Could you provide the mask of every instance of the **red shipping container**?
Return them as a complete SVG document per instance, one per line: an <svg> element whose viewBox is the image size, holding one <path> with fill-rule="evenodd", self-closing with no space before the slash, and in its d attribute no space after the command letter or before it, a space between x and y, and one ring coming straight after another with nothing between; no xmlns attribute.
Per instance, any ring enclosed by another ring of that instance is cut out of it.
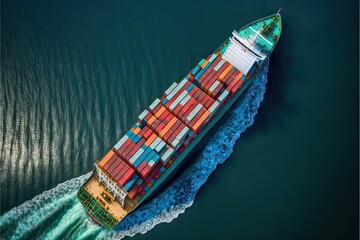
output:
<svg viewBox="0 0 360 240"><path fill-rule="evenodd" d="M146 126L144 126L140 131L138 134L138 136L139 136L143 137L146 132L147 132L149 128Z"/></svg>
<svg viewBox="0 0 360 240"><path fill-rule="evenodd" d="M177 136L171 135L168 140L169 144L170 142L171 144L172 140L173 142L176 137Z"/></svg>
<svg viewBox="0 0 360 240"><path fill-rule="evenodd" d="M131 189L128 194L127 196L132 200L136 197L137 193L138 186L136 183Z"/></svg>
<svg viewBox="0 0 360 240"><path fill-rule="evenodd" d="M148 129L143 136L143 137L146 141L153 132L149 127Z"/></svg>
<svg viewBox="0 0 360 240"><path fill-rule="evenodd" d="M121 179L121 178L126 172L127 171L130 169L130 166L126 164L114 177L115 180L118 181Z"/></svg>
<svg viewBox="0 0 360 240"><path fill-rule="evenodd" d="M144 161L142 161L138 167L137 169L138 173L141 173L141 170L143 170L143 168L148 164Z"/></svg>
<svg viewBox="0 0 360 240"><path fill-rule="evenodd" d="M125 159L127 160L131 160L130 159L139 149L145 142L145 139L140 139L138 143L125 155Z"/></svg>
<svg viewBox="0 0 360 240"><path fill-rule="evenodd" d="M149 109L154 116L155 114L156 113L160 110L160 109L162 106L161 102L159 102L152 111Z"/></svg>
<svg viewBox="0 0 360 240"><path fill-rule="evenodd" d="M156 129L156 133L159 133L165 126L165 124L161 122L157 128Z"/></svg>
<svg viewBox="0 0 360 240"><path fill-rule="evenodd" d="M159 116L159 120L162 121L164 121L166 118L170 113L168 110L166 110Z"/></svg>
<svg viewBox="0 0 360 240"><path fill-rule="evenodd" d="M178 116L181 118L185 113L187 111L191 108L192 105L196 104L195 101L197 101L193 98L191 98L184 106L181 110Z"/></svg>
<svg viewBox="0 0 360 240"><path fill-rule="evenodd" d="M224 85L225 84L227 80L231 77L234 72L234 71L232 68L224 77L221 81Z"/></svg>
<svg viewBox="0 0 360 240"><path fill-rule="evenodd" d="M184 105L179 104L174 108L173 113L176 115L179 113L183 106Z"/></svg>
<svg viewBox="0 0 360 240"><path fill-rule="evenodd" d="M236 83L234 87L233 87L231 91L234 93L236 93L238 90L243 84L244 83L243 80L240 79L239 82Z"/></svg>
<svg viewBox="0 0 360 240"><path fill-rule="evenodd" d="M201 79L203 80L199 83L203 84L209 81L217 72L216 71L212 69L210 73L209 73L205 79Z"/></svg>
<svg viewBox="0 0 360 240"><path fill-rule="evenodd" d="M186 121L186 117L193 111L198 104L198 103L194 98L194 102L186 111L181 117L181 118L183 121L184 122Z"/></svg>
<svg viewBox="0 0 360 240"><path fill-rule="evenodd" d="M198 100L201 104L202 100L208 95L204 92L202 90L201 92L196 99L197 99L197 102Z"/></svg>
<svg viewBox="0 0 360 240"><path fill-rule="evenodd" d="M120 157L122 155L122 151L123 153L129 146L132 142L130 139L130 138L125 141L125 142L120 148L117 152Z"/></svg>
<svg viewBox="0 0 360 240"><path fill-rule="evenodd" d="M175 116L171 113L166 117L166 119L168 122L172 120L170 119L173 119Z"/></svg>
<svg viewBox="0 0 360 240"><path fill-rule="evenodd" d="M235 71L234 71L232 75L227 79L224 85L227 86L235 79L238 74L240 74L240 72L241 71L237 70Z"/></svg>
<svg viewBox="0 0 360 240"><path fill-rule="evenodd" d="M210 94L211 93L209 89L210 89L213 84L217 81L217 79L213 78L211 79L205 84L204 88L204 92L206 92L209 96Z"/></svg>
<svg viewBox="0 0 360 240"><path fill-rule="evenodd" d="M122 170L122 169L126 164L124 161L121 161L119 165L111 172L108 173L114 178L116 177L114 176L118 175L116 174Z"/></svg>
<svg viewBox="0 0 360 240"><path fill-rule="evenodd" d="M209 83L210 81L210 83L214 83L225 69L228 67L229 63L227 62L225 62L220 68L207 82L203 82L203 85L205 85ZM209 88L206 88L206 92L208 89Z"/></svg>
<svg viewBox="0 0 360 240"><path fill-rule="evenodd" d="M203 74L199 79L198 81L200 82L201 80L205 79L214 67L220 62L221 59L222 58L218 57L214 60L216 61L213 61L209 67Z"/></svg>
<svg viewBox="0 0 360 240"><path fill-rule="evenodd" d="M188 94L188 95L192 96L196 93L199 88L195 85L190 91Z"/></svg>
<svg viewBox="0 0 360 240"><path fill-rule="evenodd" d="M118 182L120 185L124 186L131 178L135 173L135 172L131 167Z"/></svg>
<svg viewBox="0 0 360 240"><path fill-rule="evenodd" d="M121 146L121 150L124 146L124 150L122 151L119 150L119 153L122 158L125 159L126 153L127 155L130 151L135 145L134 141L133 143L129 138L130 142L126 142L122 148Z"/></svg>
<svg viewBox="0 0 360 240"><path fill-rule="evenodd" d="M109 174L118 166L121 162L119 158L117 158L109 168L107 171Z"/></svg>
<svg viewBox="0 0 360 240"><path fill-rule="evenodd" d="M147 164L141 172L142 177L147 177L150 172L151 168L151 166Z"/></svg>
<svg viewBox="0 0 360 240"><path fill-rule="evenodd" d="M107 162L104 166L104 169L107 170L108 170L111 165L118 157L117 155L113 155Z"/></svg>

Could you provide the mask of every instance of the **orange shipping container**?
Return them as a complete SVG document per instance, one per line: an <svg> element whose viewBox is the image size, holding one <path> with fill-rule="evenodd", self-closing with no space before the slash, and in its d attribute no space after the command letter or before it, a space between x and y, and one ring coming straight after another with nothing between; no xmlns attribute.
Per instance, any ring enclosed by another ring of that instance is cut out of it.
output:
<svg viewBox="0 0 360 240"><path fill-rule="evenodd" d="M243 74L241 71L234 79L233 81L236 82L243 76Z"/></svg>
<svg viewBox="0 0 360 240"><path fill-rule="evenodd" d="M111 149L102 159L99 164L100 167L103 167L107 162L115 153L114 153Z"/></svg>
<svg viewBox="0 0 360 240"><path fill-rule="evenodd" d="M193 128L194 131L196 132L198 129L210 114L210 112L208 111L206 111L194 125Z"/></svg>
<svg viewBox="0 0 360 240"><path fill-rule="evenodd" d="M134 129L132 129L133 133L137 135L141 130L141 128L137 127Z"/></svg>
<svg viewBox="0 0 360 240"><path fill-rule="evenodd" d="M223 78L224 78L226 74L230 71L233 66L234 65L229 64L227 68L222 72L218 78L220 82Z"/></svg>
<svg viewBox="0 0 360 240"><path fill-rule="evenodd" d="M147 126L148 124L149 128L156 119L155 115L154 117L153 115L149 120L148 122L147 120Z"/></svg>
<svg viewBox="0 0 360 240"><path fill-rule="evenodd" d="M150 146L153 141L157 138L157 135L154 133L153 132L145 143L146 146Z"/></svg>
<svg viewBox="0 0 360 240"><path fill-rule="evenodd" d="M159 135L162 139L163 137L166 133L175 123L178 119L175 117L173 117L173 119L160 131Z"/></svg>
<svg viewBox="0 0 360 240"><path fill-rule="evenodd" d="M155 115L158 119L161 115L166 109L163 105L159 110L159 111L156 112Z"/></svg>

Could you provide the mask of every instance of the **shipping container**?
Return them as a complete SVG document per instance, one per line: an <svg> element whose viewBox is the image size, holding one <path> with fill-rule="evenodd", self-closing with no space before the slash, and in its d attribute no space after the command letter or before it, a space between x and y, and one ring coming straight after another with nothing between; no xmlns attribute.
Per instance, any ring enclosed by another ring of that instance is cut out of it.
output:
<svg viewBox="0 0 360 240"><path fill-rule="evenodd" d="M118 182L130 168L130 167L129 165L125 165L114 177L115 181Z"/></svg>
<svg viewBox="0 0 360 240"><path fill-rule="evenodd" d="M178 84L175 82L165 91L165 96L169 95L174 89Z"/></svg>
<svg viewBox="0 0 360 240"><path fill-rule="evenodd" d="M116 167L115 169L108 173L114 178L115 178L115 177L117 174L118 173L127 165L124 161L121 161Z"/></svg>
<svg viewBox="0 0 360 240"><path fill-rule="evenodd" d="M207 68L205 72L203 74L199 74L202 76L199 77L195 76L195 79L199 82L201 83L211 72L216 65L220 62L221 58L217 58L214 62L210 63L210 64ZM197 75L202 71L205 69L202 69Z"/></svg>
<svg viewBox="0 0 360 240"><path fill-rule="evenodd" d="M161 163L164 164L166 164L173 154L174 153L174 149L170 147L167 146L165 149L164 148L160 154Z"/></svg>
<svg viewBox="0 0 360 240"><path fill-rule="evenodd" d="M131 167L118 181L118 183L122 186L124 186L131 178L135 173L135 172Z"/></svg>
<svg viewBox="0 0 360 240"><path fill-rule="evenodd" d="M135 184L139 178L139 176L135 174L134 174L132 178L124 185L124 188L128 193L131 188L132 190L132 188Z"/></svg>
<svg viewBox="0 0 360 240"><path fill-rule="evenodd" d="M149 106L150 111L154 110L156 106L160 103L160 99L156 98L153 103Z"/></svg>
<svg viewBox="0 0 360 240"><path fill-rule="evenodd" d="M166 98L167 100L171 100L175 95L175 94L179 92L180 90L180 89L186 84L190 82L186 79L183 79L168 95Z"/></svg>
<svg viewBox="0 0 360 240"><path fill-rule="evenodd" d="M117 150L119 150L122 145L129 139L127 135L125 135L115 144L114 148Z"/></svg>
<svg viewBox="0 0 360 240"><path fill-rule="evenodd" d="M111 150L102 158L103 159L99 162L99 166L101 167L105 167L103 166L109 161L112 156L114 156L115 153Z"/></svg>
<svg viewBox="0 0 360 240"><path fill-rule="evenodd" d="M218 79L219 80L221 81L226 75L233 67L233 65L229 64L219 76Z"/></svg>

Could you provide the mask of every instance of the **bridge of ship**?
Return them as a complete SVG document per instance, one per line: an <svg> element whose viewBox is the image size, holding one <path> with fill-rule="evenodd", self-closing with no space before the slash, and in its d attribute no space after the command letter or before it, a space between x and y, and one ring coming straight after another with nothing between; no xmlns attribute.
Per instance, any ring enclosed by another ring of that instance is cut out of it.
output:
<svg viewBox="0 0 360 240"><path fill-rule="evenodd" d="M238 69L245 75L251 72L255 63L265 60L266 58L271 52L275 46L280 34L281 28L281 22L279 13L257 21L237 31L233 31L232 36L227 44L221 49L222 58L230 63Z"/></svg>

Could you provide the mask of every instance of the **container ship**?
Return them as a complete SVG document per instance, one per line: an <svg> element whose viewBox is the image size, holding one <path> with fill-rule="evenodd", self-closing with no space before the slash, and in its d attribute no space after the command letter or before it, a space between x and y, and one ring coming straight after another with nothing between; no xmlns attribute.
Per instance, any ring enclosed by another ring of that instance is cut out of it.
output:
<svg viewBox="0 0 360 240"><path fill-rule="evenodd" d="M211 131L240 97L250 84L276 46L280 36L282 27L280 12L253 22L232 33L230 37L210 55L203 59L178 83L174 82L165 92L162 97L155 99L152 104L139 115L137 121L131 128L100 161L95 162L95 168L91 176L79 189L77 196L87 212L95 222L109 229L113 229L125 216L131 212L161 189L175 174L201 145L207 135L211 135Z"/></svg>

